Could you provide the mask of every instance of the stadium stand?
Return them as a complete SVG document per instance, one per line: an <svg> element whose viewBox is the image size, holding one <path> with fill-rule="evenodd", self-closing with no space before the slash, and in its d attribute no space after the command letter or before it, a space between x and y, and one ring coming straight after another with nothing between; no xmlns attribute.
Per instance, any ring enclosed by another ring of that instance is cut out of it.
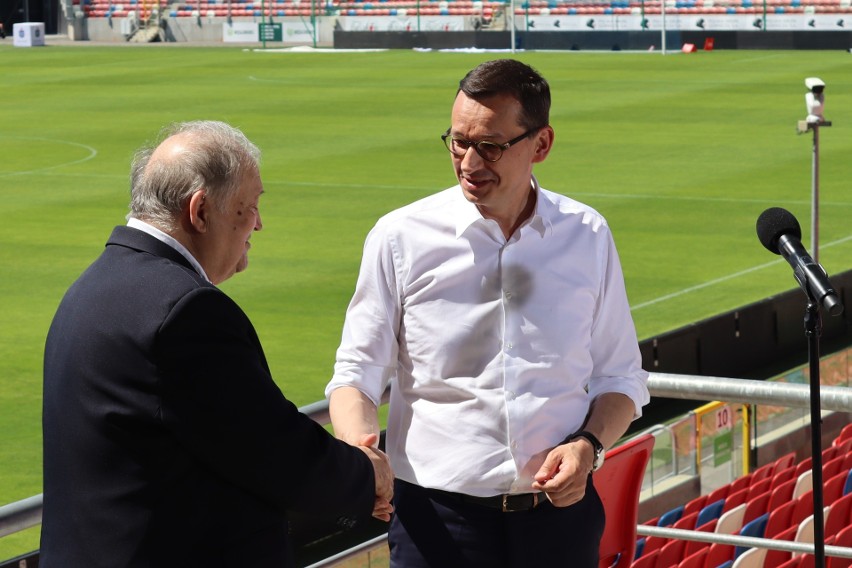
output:
<svg viewBox="0 0 852 568"><path fill-rule="evenodd" d="M813 544L814 539L813 489L812 458L806 458L794 463L795 454L790 453L701 497L675 507L658 518L641 523L712 532ZM808 568L814 566L814 556L805 554L694 541L680 541L652 536L639 539L632 567L652 568L719 568L729 566L736 568ZM824 524L825 544L844 547L852 547L852 471L852 429L847 425L822 453ZM827 568L850 567L852 560L828 557Z"/></svg>
<svg viewBox="0 0 852 568"><path fill-rule="evenodd" d="M427 0L421 3L414 0L331 0L324 2L312 2L305 0L236 0L229 6L226 0L213 1L121 0L72 0L90 18L111 17L119 18L134 14L141 19L147 18L153 10L175 17L262 17L314 16L329 15L364 16L427 15L453 16L457 15L490 17L506 9L507 2L475 0ZM517 2L515 15L595 15L630 14L657 15L663 12L661 0L532 0ZM665 10L670 15L763 14L763 3L752 0L667 0ZM824 13L835 14L852 13L852 4L847 0L766 0L767 8L774 13Z"/></svg>

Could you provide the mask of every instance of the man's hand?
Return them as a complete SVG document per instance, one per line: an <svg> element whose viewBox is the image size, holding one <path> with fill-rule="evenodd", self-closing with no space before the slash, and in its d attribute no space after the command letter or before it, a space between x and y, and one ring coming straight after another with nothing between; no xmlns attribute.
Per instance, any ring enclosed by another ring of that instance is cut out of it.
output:
<svg viewBox="0 0 852 568"><path fill-rule="evenodd" d="M374 434L367 434L359 438L357 446L369 456L375 472L376 496L372 517L388 522L393 511L392 503L394 474L391 468L386 454L378 449L378 436Z"/></svg>
<svg viewBox="0 0 852 568"><path fill-rule="evenodd" d="M548 453L543 464L534 477L532 488L537 491L543 491L554 506L561 507L566 507L579 501L584 497L588 478L594 464L594 450L588 440L580 437L568 443L556 447Z"/></svg>

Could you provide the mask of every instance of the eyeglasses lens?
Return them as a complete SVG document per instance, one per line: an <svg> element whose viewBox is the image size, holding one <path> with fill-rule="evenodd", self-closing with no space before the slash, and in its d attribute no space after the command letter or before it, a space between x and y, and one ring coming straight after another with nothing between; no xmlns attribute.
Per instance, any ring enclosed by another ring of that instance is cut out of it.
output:
<svg viewBox="0 0 852 568"><path fill-rule="evenodd" d="M498 161L502 155L502 148L498 145L494 143L486 141L481 141L477 143L473 143L462 139L458 139L448 136L445 140L448 150L455 155L459 157L463 157L471 146L474 146L476 151L483 159L493 162Z"/></svg>

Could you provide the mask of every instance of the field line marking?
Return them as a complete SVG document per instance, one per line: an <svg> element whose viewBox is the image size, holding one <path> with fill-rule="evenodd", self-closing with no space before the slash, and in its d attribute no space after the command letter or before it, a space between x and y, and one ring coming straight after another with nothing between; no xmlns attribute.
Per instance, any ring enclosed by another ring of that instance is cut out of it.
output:
<svg viewBox="0 0 852 568"><path fill-rule="evenodd" d="M632 306L631 311L638 310L647 307L694 292L727 281L752 273L785 261L784 259L779 257L778 259L741 271L724 276L687 288ZM822 248L826 248L845 243L852 240L852 235L850 235L823 245Z"/></svg>
<svg viewBox="0 0 852 568"><path fill-rule="evenodd" d="M22 175L35 174L85 162L90 160L97 156L98 152L95 148L84 144L66 140L37 137L9 136L12 139L29 140L53 142L79 147L89 151L89 155L81 159L76 160L33 170L25 171L10 172L6 173L0 172L0 176L4 177Z"/></svg>

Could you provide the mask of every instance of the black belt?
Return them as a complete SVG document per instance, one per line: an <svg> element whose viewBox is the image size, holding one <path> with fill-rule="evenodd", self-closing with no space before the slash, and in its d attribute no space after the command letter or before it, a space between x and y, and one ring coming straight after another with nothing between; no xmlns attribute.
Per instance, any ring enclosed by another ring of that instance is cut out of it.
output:
<svg viewBox="0 0 852 568"><path fill-rule="evenodd" d="M477 505L505 512L521 512L531 510L547 499L540 493L510 494L505 494L488 497L479 497L433 489L427 490L448 497L460 502Z"/></svg>

